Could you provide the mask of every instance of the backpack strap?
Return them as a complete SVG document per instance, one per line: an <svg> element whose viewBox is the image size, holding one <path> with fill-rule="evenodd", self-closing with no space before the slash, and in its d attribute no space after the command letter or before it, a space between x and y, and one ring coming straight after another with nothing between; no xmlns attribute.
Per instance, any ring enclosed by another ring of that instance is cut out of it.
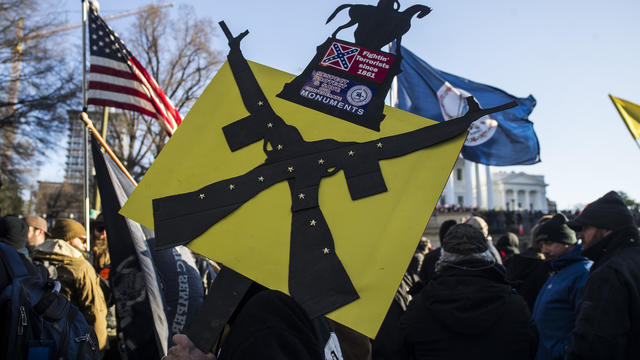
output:
<svg viewBox="0 0 640 360"><path fill-rule="evenodd" d="M27 269L19 255L17 251L7 244L0 242L0 256L6 265L6 269L8 270L11 279L20 278L29 276Z"/></svg>

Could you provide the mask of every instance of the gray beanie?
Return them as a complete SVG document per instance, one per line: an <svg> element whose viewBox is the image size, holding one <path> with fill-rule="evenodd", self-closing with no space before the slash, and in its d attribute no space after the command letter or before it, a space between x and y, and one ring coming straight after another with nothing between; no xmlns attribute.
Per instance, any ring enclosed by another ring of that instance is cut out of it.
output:
<svg viewBox="0 0 640 360"><path fill-rule="evenodd" d="M461 255L468 255L482 253L489 249L488 242L486 238L480 230L473 226L468 224L457 224L450 228L443 239L442 246L445 252Z"/></svg>

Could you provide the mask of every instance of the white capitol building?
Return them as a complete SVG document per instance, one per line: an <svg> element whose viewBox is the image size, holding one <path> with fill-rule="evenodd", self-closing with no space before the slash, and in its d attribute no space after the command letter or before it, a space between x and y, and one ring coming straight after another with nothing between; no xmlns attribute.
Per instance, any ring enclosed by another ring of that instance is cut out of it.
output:
<svg viewBox="0 0 640 360"><path fill-rule="evenodd" d="M441 196L439 205L453 204L466 207L476 207L481 209L526 210L548 212L548 205L546 197L546 184L542 175L531 175L521 172L491 172L494 168L464 160L461 156L457 161Z"/></svg>

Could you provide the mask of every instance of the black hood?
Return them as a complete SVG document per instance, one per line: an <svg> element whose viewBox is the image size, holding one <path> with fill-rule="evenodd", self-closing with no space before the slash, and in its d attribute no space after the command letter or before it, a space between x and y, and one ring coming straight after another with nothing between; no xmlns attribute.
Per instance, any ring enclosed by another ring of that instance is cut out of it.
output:
<svg viewBox="0 0 640 360"><path fill-rule="evenodd" d="M505 280L503 268L498 264L478 270L470 270L469 267L461 268L446 267L428 284L424 298L424 304L442 326L458 333L465 334L474 334L484 332L500 320L504 313L504 306L508 297L513 293L511 287Z"/></svg>

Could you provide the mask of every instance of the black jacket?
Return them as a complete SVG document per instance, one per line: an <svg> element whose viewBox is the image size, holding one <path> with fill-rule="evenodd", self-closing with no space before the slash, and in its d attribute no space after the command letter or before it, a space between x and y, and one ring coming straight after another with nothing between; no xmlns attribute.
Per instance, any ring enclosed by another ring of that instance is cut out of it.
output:
<svg viewBox="0 0 640 360"><path fill-rule="evenodd" d="M440 271L412 302L401 321L401 335L403 339L400 346L398 359L531 359L535 357L538 339L537 331L527 306L523 299L515 293L505 279L502 266L496 265L477 270L472 270L468 268L479 268L478 263L464 263L461 268L446 267Z"/></svg>
<svg viewBox="0 0 640 360"><path fill-rule="evenodd" d="M548 278L551 272L549 268L545 263L545 260L523 254L516 254L505 262L506 274L506 278L514 287L520 295L524 298L528 305L531 312L537 297L540 290Z"/></svg>
<svg viewBox="0 0 640 360"><path fill-rule="evenodd" d="M251 297L239 312L236 318L231 322L229 335L223 343L221 352L218 357L219 360L245 360L254 359L277 360L339 360L343 358L338 340L333 329L327 319L323 317L310 319L300 305L295 302L292 298L283 293L273 290L264 290Z"/></svg>
<svg viewBox="0 0 640 360"><path fill-rule="evenodd" d="M589 278L585 287L573 335L574 340L568 351L568 359L640 359L640 237L634 225L615 231L582 253L594 261Z"/></svg>

